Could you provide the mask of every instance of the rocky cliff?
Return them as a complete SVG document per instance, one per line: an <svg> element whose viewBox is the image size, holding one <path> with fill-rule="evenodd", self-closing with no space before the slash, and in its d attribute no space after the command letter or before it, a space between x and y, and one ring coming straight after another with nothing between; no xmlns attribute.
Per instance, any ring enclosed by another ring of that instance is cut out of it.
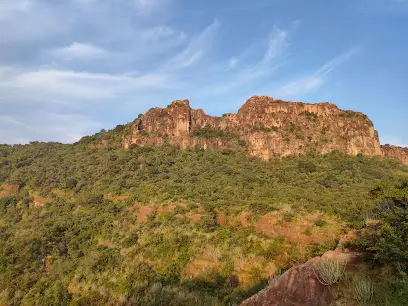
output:
<svg viewBox="0 0 408 306"><path fill-rule="evenodd" d="M358 112L341 110L336 105L328 103L308 104L297 102L286 102L263 96L256 96L249 99L239 110L236 114L226 114L221 117L208 116L203 110L195 110L191 108L188 100L181 100L175 101L166 108L153 108L126 127L126 131L123 135L122 144L127 148L133 144L140 145L152 144L161 145L166 143L184 148L218 148L223 149L246 150L249 155L268 159L274 156L283 156L303 154L314 152L324 154L336 150L352 155L364 154L371 156L383 156L396 158L408 164L408 149L391 146L380 146L378 134L373 125L366 115Z"/></svg>
<svg viewBox="0 0 408 306"><path fill-rule="evenodd" d="M320 257L316 257L303 264L293 267L281 276L270 280L268 287L243 302L240 306L291 306L295 305L310 306L349 305L357 305L353 297L346 297L351 294L342 291L340 285L336 288L330 287L321 283L316 274L315 265L320 261L328 261L337 262L344 265L346 270L349 275L354 271L361 269L363 254L337 248L335 251L328 251ZM337 301L334 300L335 296Z"/></svg>
<svg viewBox="0 0 408 306"><path fill-rule="evenodd" d="M395 158L399 160L403 163L408 165L408 148L404 148L395 146L388 145L384 145L383 147L382 145L382 150L383 156L388 157Z"/></svg>

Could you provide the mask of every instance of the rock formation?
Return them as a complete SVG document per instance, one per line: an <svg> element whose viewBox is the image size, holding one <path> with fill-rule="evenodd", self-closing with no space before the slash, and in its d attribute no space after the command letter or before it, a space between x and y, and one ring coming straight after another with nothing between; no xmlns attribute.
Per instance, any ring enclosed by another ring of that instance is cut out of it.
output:
<svg viewBox="0 0 408 306"><path fill-rule="evenodd" d="M383 156L388 157L395 158L401 161L402 163L407 164L408 164L408 148L403 148L395 146L388 145L384 145L383 147L382 145L382 150Z"/></svg>
<svg viewBox="0 0 408 306"><path fill-rule="evenodd" d="M191 108L188 100L181 100L175 101L166 108L153 108L126 127L126 131L123 135L122 144L127 148L133 144L140 145L152 144L161 145L166 143L184 148L199 148L203 149L212 148L230 149L247 151L249 155L269 159L274 156L284 156L305 154L312 152L325 154L335 150L352 155L362 154L372 156L383 156L396 158L403 162L408 164L408 149L391 146L381 146L378 134L373 125L366 115L358 112L341 110L336 105L328 103L308 104L297 102L286 102L263 96L256 96L249 99L239 110L237 114L226 114L221 117L213 117L205 114L203 110L195 110Z"/></svg>
<svg viewBox="0 0 408 306"><path fill-rule="evenodd" d="M332 298L329 287L322 285L315 276L313 267L320 258L315 258L303 264L294 267L289 270L278 279L275 280L266 288L242 303L241 306L284 306L293 305L316 306L325 306L331 304Z"/></svg>
<svg viewBox="0 0 408 306"><path fill-rule="evenodd" d="M354 269L362 264L362 258L363 254L347 251L338 250L326 252L322 257L316 257L309 261L301 265L295 266L278 278L272 281L268 287L243 302L240 306L290 306L294 305L311 306L328 306L333 302L333 298L331 288L320 283L316 276L314 269L315 264L321 260L330 260L336 262L344 263L349 268Z"/></svg>

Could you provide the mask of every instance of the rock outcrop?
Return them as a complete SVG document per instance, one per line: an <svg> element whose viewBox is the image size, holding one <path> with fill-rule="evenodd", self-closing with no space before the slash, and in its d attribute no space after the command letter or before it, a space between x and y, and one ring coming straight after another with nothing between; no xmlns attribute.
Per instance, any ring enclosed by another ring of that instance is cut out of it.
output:
<svg viewBox="0 0 408 306"><path fill-rule="evenodd" d="M242 303L241 306L283 306L292 305L315 306L319 306L330 305L332 298L329 288L321 284L315 276L313 268L315 263L321 259L319 258L314 258L304 264L294 267L289 270L278 279L274 281L266 288Z"/></svg>
<svg viewBox="0 0 408 306"><path fill-rule="evenodd" d="M401 161L402 163L407 164L408 164L408 148L404 148L395 146L388 145L384 145L383 147L382 145L382 151L384 156L387 157L395 158Z"/></svg>
<svg viewBox="0 0 408 306"><path fill-rule="evenodd" d="M322 257L316 257L305 263L294 267L290 269L280 277L272 281L269 286L255 295L243 302L240 306L292 306L296 305L309 306L326 306L331 305L333 298L330 288L320 283L316 276L314 269L315 264L321 260L329 260L346 264L347 267L358 266L362 261L362 254L339 250L326 252Z"/></svg>
<svg viewBox="0 0 408 306"><path fill-rule="evenodd" d="M263 96L256 96L249 99L239 110L237 114L226 114L221 117L215 117L205 114L203 110L195 110L191 108L188 100L181 100L175 101L166 108L154 108L141 116L128 126L123 137L123 145L127 148L133 144L140 145L152 144L161 145L167 143L181 148L222 149L246 150L249 155L269 159L274 156L284 156L305 154L312 152L325 154L335 150L352 155L362 154L372 156L383 156L396 158L408 164L408 149L388 146L381 147L378 134L373 125L366 115L358 112L341 110L336 105L328 103L308 104L297 102L286 102Z"/></svg>

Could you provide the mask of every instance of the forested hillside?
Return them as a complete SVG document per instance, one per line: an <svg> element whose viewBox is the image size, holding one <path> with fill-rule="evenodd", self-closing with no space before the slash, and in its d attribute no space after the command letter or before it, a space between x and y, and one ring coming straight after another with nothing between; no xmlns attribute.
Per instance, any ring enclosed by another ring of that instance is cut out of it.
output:
<svg viewBox="0 0 408 306"><path fill-rule="evenodd" d="M74 145L51 143L36 143L18 146L0 146L0 304L15 305L236 305L265 286L269 277L335 247L340 237L350 228L362 228L385 194L377 191L400 184L408 178L408 168L397 161L361 155L354 157L335 152L325 155L310 154L300 157L276 158L266 161L229 150L181 150L171 147L92 148L80 142ZM359 247L371 248L368 237Z"/></svg>

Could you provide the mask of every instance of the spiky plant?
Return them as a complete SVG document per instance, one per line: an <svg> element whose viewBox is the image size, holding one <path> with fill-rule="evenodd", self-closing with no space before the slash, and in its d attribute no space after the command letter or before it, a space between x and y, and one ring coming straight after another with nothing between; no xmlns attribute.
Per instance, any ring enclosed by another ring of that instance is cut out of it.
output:
<svg viewBox="0 0 408 306"><path fill-rule="evenodd" d="M316 277L320 283L326 286L331 286L337 283L342 279L345 269L347 263L344 261L338 261L327 259L322 259L315 263L313 267L314 273Z"/></svg>
<svg viewBox="0 0 408 306"><path fill-rule="evenodd" d="M373 282L369 279L360 277L357 277L353 278L352 283L353 292L355 299L359 302L368 302L372 300L374 293L374 289Z"/></svg>

